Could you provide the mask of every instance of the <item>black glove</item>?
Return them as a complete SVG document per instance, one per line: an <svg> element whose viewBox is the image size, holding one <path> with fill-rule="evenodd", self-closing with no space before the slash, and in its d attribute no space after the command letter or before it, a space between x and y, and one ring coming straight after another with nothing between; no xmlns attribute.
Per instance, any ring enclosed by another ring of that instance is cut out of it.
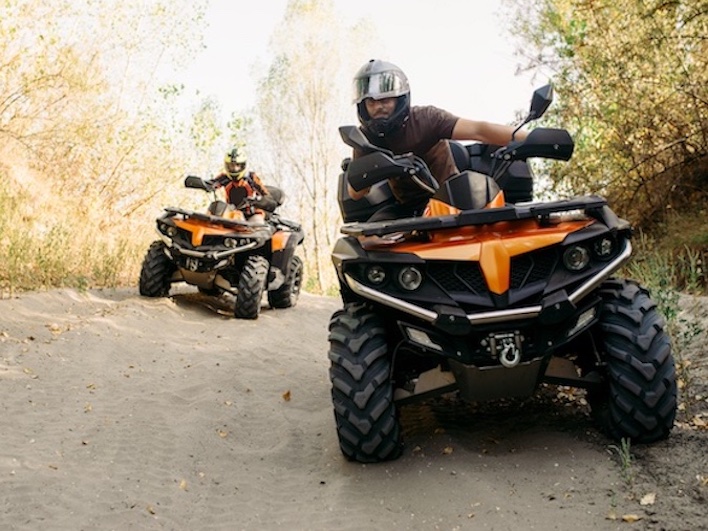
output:
<svg viewBox="0 0 708 531"><path fill-rule="evenodd" d="M256 194L256 198L253 199L253 205L268 212L273 212L278 205L275 199L269 195L261 196L260 194Z"/></svg>

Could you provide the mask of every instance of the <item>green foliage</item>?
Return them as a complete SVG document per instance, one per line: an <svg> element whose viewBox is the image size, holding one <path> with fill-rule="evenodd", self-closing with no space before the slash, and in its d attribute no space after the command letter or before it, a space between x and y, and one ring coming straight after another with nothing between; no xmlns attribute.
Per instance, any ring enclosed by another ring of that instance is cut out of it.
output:
<svg viewBox="0 0 708 531"><path fill-rule="evenodd" d="M635 473L633 468L634 458L631 452L631 441L626 438L622 438L619 445L610 445L608 448L616 453L619 463L621 476L627 488L631 489L634 484L634 477Z"/></svg>
<svg viewBox="0 0 708 531"><path fill-rule="evenodd" d="M515 2L516 20L527 21L514 30L524 38L528 67L551 70L559 99L551 109L551 118L572 132L576 141L576 151L570 164L555 167L553 177L557 185L571 188L576 193L599 193L608 196L615 209L632 221L646 227L661 219L667 210L705 202L708 197L706 178L708 171L708 50L705 37L708 33L708 2L691 0L658 1L624 0L546 0L542 2Z"/></svg>
<svg viewBox="0 0 708 531"><path fill-rule="evenodd" d="M682 307L680 288L689 293L705 293L708 289L703 262L696 252L687 247L680 253L675 253L675 249L663 250L651 236L641 233L636 240L635 257L623 271L623 275L638 279L643 285L649 289L660 313L666 318L666 330L672 340L672 347L676 365L678 385L684 395L680 408L687 417L691 418L691 406L696 400L692 383L691 364L683 353L702 331L702 326L698 320Z"/></svg>

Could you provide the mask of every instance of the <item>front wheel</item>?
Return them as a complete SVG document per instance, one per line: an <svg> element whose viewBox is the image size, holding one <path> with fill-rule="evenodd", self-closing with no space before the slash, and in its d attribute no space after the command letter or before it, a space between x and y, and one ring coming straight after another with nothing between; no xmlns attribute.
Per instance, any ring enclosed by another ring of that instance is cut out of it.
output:
<svg viewBox="0 0 708 531"><path fill-rule="evenodd" d="M165 244L161 241L155 241L150 245L143 262L139 279L139 291L140 295L148 297L166 297L169 293L171 283L170 279L176 267L170 259L165 253Z"/></svg>
<svg viewBox="0 0 708 531"><path fill-rule="evenodd" d="M297 256L293 256L288 267L287 275L284 283L277 290L269 291L267 295L269 304L273 308L289 308L295 306L299 297L303 276L303 264L301 259Z"/></svg>
<svg viewBox="0 0 708 531"><path fill-rule="evenodd" d="M257 319L260 312L262 295L266 284L269 267L268 260L261 256L250 256L246 260L241 272L238 282L238 290L236 300L234 313L236 318L251 319Z"/></svg>
<svg viewBox="0 0 708 531"><path fill-rule="evenodd" d="M329 358L332 364L329 371L332 387L332 396L337 432L342 453L349 460L367 463L378 462L397 458L401 455L403 447L401 431L393 398L393 387L391 377L391 362L384 323L368 306L359 304L347 304L345 308L334 313L329 323Z"/></svg>
<svg viewBox="0 0 708 531"><path fill-rule="evenodd" d="M650 443L667 437L673 426L677 407L677 388L674 363L669 339L664 330L664 320L657 310L647 291L635 282L627 280L610 280L603 284L599 292L603 300L599 323L601 357L605 363L606 386L601 390L590 392L588 398L593 415L607 434L617 440L625 438L638 443Z"/></svg>

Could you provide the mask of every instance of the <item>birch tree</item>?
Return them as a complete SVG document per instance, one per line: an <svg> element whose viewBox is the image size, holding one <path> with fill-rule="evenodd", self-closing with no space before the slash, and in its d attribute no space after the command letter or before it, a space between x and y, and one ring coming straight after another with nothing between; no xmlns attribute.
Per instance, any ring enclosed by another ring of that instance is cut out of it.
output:
<svg viewBox="0 0 708 531"><path fill-rule="evenodd" d="M331 0L290 0L285 15L270 40L274 59L260 80L257 113L276 164L281 185L295 203L306 232L305 257L308 288L321 292L334 285L334 274L330 254L341 221L337 200L337 180L342 159L351 152L342 142L338 133L338 126L352 123L356 118L349 91L352 77L361 63L370 57L369 52L376 43L365 22L352 27L346 26L335 11Z"/></svg>

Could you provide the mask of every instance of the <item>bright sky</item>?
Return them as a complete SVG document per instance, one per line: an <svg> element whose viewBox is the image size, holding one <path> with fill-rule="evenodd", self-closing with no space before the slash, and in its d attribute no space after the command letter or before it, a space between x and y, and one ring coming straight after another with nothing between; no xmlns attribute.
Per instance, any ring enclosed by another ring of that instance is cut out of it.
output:
<svg viewBox="0 0 708 531"><path fill-rule="evenodd" d="M334 0L336 10L353 23L366 16L376 24L384 46L378 58L393 62L403 69L410 80L412 104L432 104L466 118L502 122L513 121L516 110L527 111L533 89L545 83L547 79L539 79L532 84L530 75L514 76L518 61L513 54L513 46L508 35L502 34L501 0ZM202 93L217 96L227 114L251 106L255 100L255 82L251 76L252 64L269 61L268 40L283 17L288 0L212 0L207 17L209 26L205 40L207 48L196 60L188 72L188 77ZM352 104L352 124L357 120ZM362 64L371 57L362 57Z"/></svg>

